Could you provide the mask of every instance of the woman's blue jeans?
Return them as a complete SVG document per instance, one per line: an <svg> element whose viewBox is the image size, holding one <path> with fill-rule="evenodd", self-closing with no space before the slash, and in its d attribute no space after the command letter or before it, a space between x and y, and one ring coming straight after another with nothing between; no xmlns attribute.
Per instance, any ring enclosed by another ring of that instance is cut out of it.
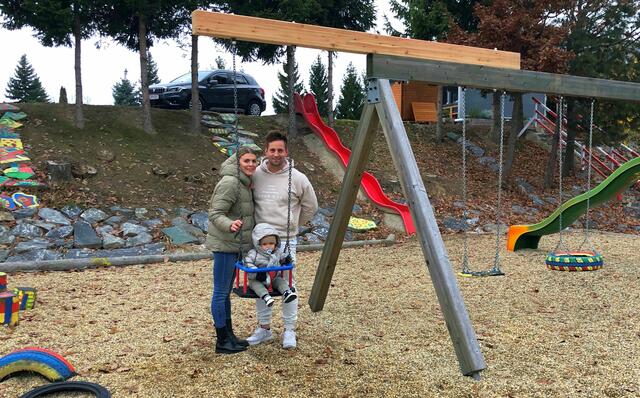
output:
<svg viewBox="0 0 640 398"><path fill-rule="evenodd" d="M213 291L211 303L211 310L215 326L219 328L225 327L227 319L231 319L231 306L230 293L232 289L235 273L235 264L239 257L239 253L213 252Z"/></svg>

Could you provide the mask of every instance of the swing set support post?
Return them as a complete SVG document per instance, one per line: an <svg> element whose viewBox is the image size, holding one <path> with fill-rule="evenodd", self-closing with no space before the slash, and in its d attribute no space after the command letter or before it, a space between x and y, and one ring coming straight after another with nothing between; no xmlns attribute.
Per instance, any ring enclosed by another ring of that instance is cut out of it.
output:
<svg viewBox="0 0 640 398"><path fill-rule="evenodd" d="M330 228L326 246L323 251L309 301L312 311L320 311L324 304L358 188L379 120L381 124L413 218L426 262L454 347L462 373L479 380L480 374L486 365L462 297L457 285L439 229L398 109L395 105L389 81L385 79L370 79L369 84L369 97L363 113L354 143L352 155L342 185L336 208L337 210Z"/></svg>

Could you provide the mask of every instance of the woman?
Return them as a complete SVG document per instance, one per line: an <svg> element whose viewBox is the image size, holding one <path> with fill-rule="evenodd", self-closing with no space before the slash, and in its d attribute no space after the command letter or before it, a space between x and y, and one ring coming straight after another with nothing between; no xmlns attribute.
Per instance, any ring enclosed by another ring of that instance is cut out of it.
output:
<svg viewBox="0 0 640 398"><path fill-rule="evenodd" d="M210 203L208 233L205 246L213 252L214 263L213 268L213 292L211 304L211 309L217 334L216 353L232 354L244 351L248 345L247 341L237 339L233 333L231 317L231 305L230 294L233 284L236 261L240 258L241 248L243 252L247 252L251 247L251 233L254 226L254 216L253 197L251 189L251 177L254 173L257 165L257 156L253 150L242 146L237 153L222 163L220 173L222 177L215 188Z"/></svg>

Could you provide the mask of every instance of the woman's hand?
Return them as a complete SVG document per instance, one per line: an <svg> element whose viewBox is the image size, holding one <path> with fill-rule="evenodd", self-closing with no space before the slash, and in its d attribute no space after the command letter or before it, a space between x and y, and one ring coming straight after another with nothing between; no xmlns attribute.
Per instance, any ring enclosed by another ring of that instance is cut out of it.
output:
<svg viewBox="0 0 640 398"><path fill-rule="evenodd" d="M242 220L238 219L238 220L233 221L230 227L230 230L233 232L237 232L241 229L243 222L242 224Z"/></svg>

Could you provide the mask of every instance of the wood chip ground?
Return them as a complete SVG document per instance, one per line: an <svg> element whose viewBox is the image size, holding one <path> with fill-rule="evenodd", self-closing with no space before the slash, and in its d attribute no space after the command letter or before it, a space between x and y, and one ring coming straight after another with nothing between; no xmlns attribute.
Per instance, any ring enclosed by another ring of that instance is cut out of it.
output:
<svg viewBox="0 0 640 398"><path fill-rule="evenodd" d="M545 270L544 255L556 246L556 237L543 237L540 249L508 253L503 248L501 264L506 277L478 278L456 277L488 366L479 382L461 375L419 244L413 240L391 247L374 247L342 250L324 311L311 313L307 301L320 253L300 253L298 278L301 292L297 350L283 351L279 342L282 330L278 300L273 328L277 337L273 343L250 348L245 354L216 356L209 306L211 287L211 264L207 261L97 269L80 272L24 273L9 276L9 286L36 286L39 295L36 309L25 314L17 328L0 327L0 355L27 346L42 346L60 352L76 366L79 374L75 379L97 382L109 388L114 397L577 397L640 397L640 322L640 246L637 236L594 233L593 244L605 254L605 269L593 272L570 273ZM488 269L493 263L495 236L485 235L470 237L471 266ZM233 298L233 314L238 335L247 336L257 324L252 301ZM38 376L17 376L0 383L0 396L13 398L46 381ZM463 241L459 235L444 238L453 267L459 272ZM565 237L569 247L576 248L584 237L578 232Z"/></svg>

